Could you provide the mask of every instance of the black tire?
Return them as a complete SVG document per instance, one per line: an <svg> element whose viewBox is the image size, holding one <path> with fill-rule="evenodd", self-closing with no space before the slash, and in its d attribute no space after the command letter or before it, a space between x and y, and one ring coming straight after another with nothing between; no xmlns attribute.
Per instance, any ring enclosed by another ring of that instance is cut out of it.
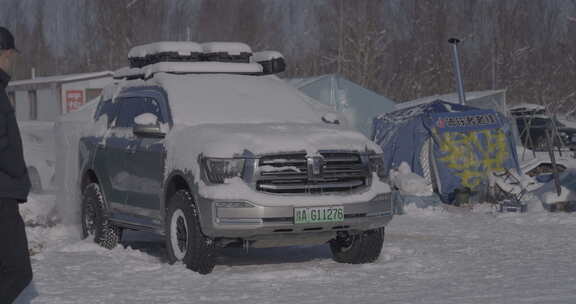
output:
<svg viewBox="0 0 576 304"><path fill-rule="evenodd" d="M331 241L330 242L330 246L333 256L334 261L341 263L356 264L372 263L377 260L381 252L384 240L384 228L378 228L380 229L369 230L359 234L350 235L345 238L337 238Z"/></svg>
<svg viewBox="0 0 576 304"><path fill-rule="evenodd" d="M96 243L105 248L110 249L115 248L121 239L122 229L115 225L111 224L105 215L104 210L104 201L100 186L96 183L89 183L84 189L82 199L82 207L81 214L83 239L93 235L95 243Z"/></svg>
<svg viewBox="0 0 576 304"><path fill-rule="evenodd" d="M168 260L172 264L178 261L182 261L191 270L203 274L211 273L215 265L215 255L214 242L202 233L195 204L190 192L185 190L179 190L169 199L169 205L167 209L165 225L165 236Z"/></svg>
<svg viewBox="0 0 576 304"><path fill-rule="evenodd" d="M32 167L28 168L28 174L31 186L30 191L33 193L42 193L43 189L41 179L39 173L36 168Z"/></svg>

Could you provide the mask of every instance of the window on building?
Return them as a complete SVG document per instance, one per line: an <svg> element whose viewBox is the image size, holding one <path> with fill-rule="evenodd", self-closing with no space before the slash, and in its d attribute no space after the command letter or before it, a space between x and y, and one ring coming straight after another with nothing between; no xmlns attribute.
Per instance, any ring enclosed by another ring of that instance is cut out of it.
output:
<svg viewBox="0 0 576 304"><path fill-rule="evenodd" d="M32 91L28 91L29 101L29 119L32 120L37 120L38 118L38 111L37 98L37 94L35 90L30 90Z"/></svg>

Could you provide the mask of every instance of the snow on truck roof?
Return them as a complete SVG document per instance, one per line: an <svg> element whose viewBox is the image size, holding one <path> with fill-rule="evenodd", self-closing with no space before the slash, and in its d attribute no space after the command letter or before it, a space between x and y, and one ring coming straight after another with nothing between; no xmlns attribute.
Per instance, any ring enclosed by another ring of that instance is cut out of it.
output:
<svg viewBox="0 0 576 304"><path fill-rule="evenodd" d="M104 90L104 99L113 99L124 87L159 86L165 90L169 98L172 115L175 123L187 125L195 125L211 123L255 123L288 122L317 123L321 122L319 111L307 96L274 75L262 76L256 76L229 74L185 74L159 73L147 80L138 79L119 82Z"/></svg>
<svg viewBox="0 0 576 304"><path fill-rule="evenodd" d="M196 53L211 53L226 52L230 54L252 53L251 49L247 44L235 42L213 42L201 43L186 41L162 41L134 47L130 50L128 56L129 58L142 57L162 53L174 52L180 55L185 56Z"/></svg>
<svg viewBox="0 0 576 304"><path fill-rule="evenodd" d="M50 83L62 83L69 82L86 80L105 77L111 77L115 74L111 71L104 71L100 72L86 73L63 75L43 77L38 77L33 79L12 81L8 85L12 87L23 85L37 84Z"/></svg>
<svg viewBox="0 0 576 304"><path fill-rule="evenodd" d="M134 47L129 51L128 58L140 57L144 57L148 55L160 53L171 52L175 52L183 56L189 55L193 53L202 53L203 51L202 47L199 43L184 41L176 41L172 42L158 42Z"/></svg>
<svg viewBox="0 0 576 304"><path fill-rule="evenodd" d="M247 44L235 42L209 42L201 44L204 52L205 53L211 53L226 52L230 54L252 53L251 48Z"/></svg>
<svg viewBox="0 0 576 304"><path fill-rule="evenodd" d="M238 63L216 62L160 62L140 68L124 68L117 70L114 74L114 78L122 78L134 76L146 76L147 79L154 74L163 72L170 73L250 73L261 73L263 69L261 65L253 63Z"/></svg>

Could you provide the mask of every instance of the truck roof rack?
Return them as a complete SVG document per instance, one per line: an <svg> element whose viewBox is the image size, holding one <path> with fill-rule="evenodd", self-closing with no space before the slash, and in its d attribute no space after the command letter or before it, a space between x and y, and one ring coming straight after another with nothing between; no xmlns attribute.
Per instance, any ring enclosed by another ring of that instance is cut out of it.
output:
<svg viewBox="0 0 576 304"><path fill-rule="evenodd" d="M140 68L132 68L128 67L117 70L114 74L114 79L125 79L129 80L136 79L148 79L157 73L188 74L212 74L217 73L234 74L257 75L263 75L263 68L260 64L254 63L239 63L217 62L160 62Z"/></svg>
<svg viewBox="0 0 576 304"><path fill-rule="evenodd" d="M115 78L141 78L149 71L179 73L242 73L266 75L279 73L284 71L286 67L284 57L279 52L271 51L266 51L253 53L250 47L244 43L234 42L216 42L200 43L185 41L164 41L133 47L128 55L130 69L145 69L145 71L122 69L115 74ZM255 65L261 65L260 71L256 71ZM225 64L245 64L245 66L231 65L221 65ZM181 67L175 67L174 64L181 64Z"/></svg>

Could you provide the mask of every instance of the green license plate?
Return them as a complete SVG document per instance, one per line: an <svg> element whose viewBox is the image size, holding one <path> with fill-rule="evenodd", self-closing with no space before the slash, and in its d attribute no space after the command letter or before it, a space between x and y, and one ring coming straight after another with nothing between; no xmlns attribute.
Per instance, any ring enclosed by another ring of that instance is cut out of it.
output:
<svg viewBox="0 0 576 304"><path fill-rule="evenodd" d="M294 208L294 220L295 224L308 224L321 223L342 222L344 219L344 208L341 206L331 206L327 207L316 207L298 208Z"/></svg>

